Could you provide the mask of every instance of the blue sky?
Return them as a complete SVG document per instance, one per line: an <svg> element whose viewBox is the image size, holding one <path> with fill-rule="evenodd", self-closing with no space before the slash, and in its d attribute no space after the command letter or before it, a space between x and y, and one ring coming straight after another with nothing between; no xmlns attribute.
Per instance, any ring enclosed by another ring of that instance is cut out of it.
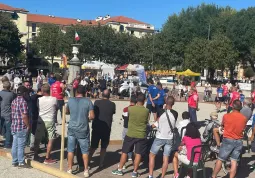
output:
<svg viewBox="0 0 255 178"><path fill-rule="evenodd" d="M35 13L49 15L49 14L57 16L74 18L78 18L86 20L90 19L94 19L98 16L104 16L108 14L112 16L116 16L121 15L129 17L148 23L155 25L156 28L161 28L166 21L168 16L174 13L180 12L182 8L186 8L189 6L197 6L203 2L208 3L214 3L218 5L223 6L229 5L234 8L240 10L238 9L246 8L251 6L255 6L255 0L0 0L0 2L15 7L24 8L30 11L30 13Z"/></svg>

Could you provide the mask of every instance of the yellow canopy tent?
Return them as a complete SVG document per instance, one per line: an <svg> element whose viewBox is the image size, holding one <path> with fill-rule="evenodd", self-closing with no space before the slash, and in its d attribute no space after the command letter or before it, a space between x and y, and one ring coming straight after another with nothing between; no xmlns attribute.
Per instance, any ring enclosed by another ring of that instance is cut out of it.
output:
<svg viewBox="0 0 255 178"><path fill-rule="evenodd" d="M176 72L177 75L190 76L200 76L201 74L200 73L196 73L192 71L189 69L185 70L187 71L180 72Z"/></svg>

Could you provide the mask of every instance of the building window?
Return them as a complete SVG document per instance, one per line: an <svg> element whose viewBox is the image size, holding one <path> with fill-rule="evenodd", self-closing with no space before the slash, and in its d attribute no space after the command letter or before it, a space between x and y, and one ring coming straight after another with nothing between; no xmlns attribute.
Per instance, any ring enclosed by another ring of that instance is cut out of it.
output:
<svg viewBox="0 0 255 178"><path fill-rule="evenodd" d="M131 35L135 34L134 33L133 29L131 32Z"/></svg>
<svg viewBox="0 0 255 178"><path fill-rule="evenodd" d="M36 34L36 23L32 23L32 32L35 32Z"/></svg>
<svg viewBox="0 0 255 178"><path fill-rule="evenodd" d="M124 26L122 25L120 25L119 30L120 32L124 32Z"/></svg>

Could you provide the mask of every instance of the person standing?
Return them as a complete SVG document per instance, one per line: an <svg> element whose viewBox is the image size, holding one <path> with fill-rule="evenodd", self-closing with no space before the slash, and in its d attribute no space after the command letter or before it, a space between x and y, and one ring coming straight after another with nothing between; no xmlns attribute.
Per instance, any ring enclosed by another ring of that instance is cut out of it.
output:
<svg viewBox="0 0 255 178"><path fill-rule="evenodd" d="M76 96L73 98L69 98L66 109L66 113L70 115L70 119L68 127L68 141L67 145L68 157L68 173L72 173L72 169L74 154L75 149L77 145L76 146L77 141L79 142L79 146L81 150L84 166L84 175L85 177L89 177L88 165L89 159L90 136L89 121L94 119L94 111L92 102L88 99L83 97L84 92L84 87L79 85L76 91Z"/></svg>
<svg viewBox="0 0 255 178"><path fill-rule="evenodd" d="M103 91L107 88L106 83L106 81L104 77L102 77L99 81L99 88L101 92L100 91L100 95L101 95Z"/></svg>
<svg viewBox="0 0 255 178"><path fill-rule="evenodd" d="M197 116L196 112L199 110L198 105L199 98L197 93L196 89L192 88L191 89L189 93L188 100L188 109L190 116L190 121L193 122L197 122Z"/></svg>
<svg viewBox="0 0 255 178"><path fill-rule="evenodd" d="M122 170L124 165L126 162L127 158L127 154L132 151L135 147L135 152L134 169L132 173L132 177L138 177L138 172L137 172L142 156L146 154L147 146L146 132L147 128L149 114L149 110L148 109L144 107L145 98L145 94L140 94L137 98L137 105L135 106L129 107L128 111L129 117L128 127L128 131L123 143L122 150L122 152L118 169L112 171L112 174L122 176L123 174Z"/></svg>
<svg viewBox="0 0 255 178"><path fill-rule="evenodd" d="M36 83L37 89L40 89L43 83L42 73L38 73L37 80L36 78Z"/></svg>
<svg viewBox="0 0 255 178"><path fill-rule="evenodd" d="M232 86L232 85L228 79L228 83L227 81L226 85L229 91L231 90Z"/></svg>
<svg viewBox="0 0 255 178"><path fill-rule="evenodd" d="M77 76L74 80L72 85L73 89L73 95L75 98L76 90L77 89L79 85L81 80L81 76L79 75L77 75Z"/></svg>
<svg viewBox="0 0 255 178"><path fill-rule="evenodd" d="M165 91L162 87L162 85L159 81L157 84L157 87L159 91L159 95L160 95L158 99L158 105L157 105L159 109L160 107L162 110L165 103L165 99L166 95Z"/></svg>
<svg viewBox="0 0 255 178"><path fill-rule="evenodd" d="M223 139L219 152L218 159L215 166L212 176L212 178L216 178L218 174L222 167L222 162L227 160L230 156L231 161L231 165L230 178L234 178L237 170L237 161L239 160L241 153L242 155L243 142L242 140L243 136L243 132L246 126L247 120L245 116L240 113L241 108L242 110L242 105L240 101L238 100L234 100L232 104L233 110L231 113L226 114L223 116L222 125L223 131L224 129L223 135Z"/></svg>
<svg viewBox="0 0 255 178"><path fill-rule="evenodd" d="M50 96L50 88L49 84L44 84L41 88L43 97L38 98L38 106L39 114L36 131L35 135L34 152L34 160L39 159L38 152L41 141L45 136L45 132L47 132L48 140L47 148L46 157L44 161L44 164L52 164L56 163L56 160L52 160L50 156L54 140L56 135L55 134L56 127L55 126L55 120L57 108L57 99L54 97Z"/></svg>
<svg viewBox="0 0 255 178"><path fill-rule="evenodd" d="M94 104L95 119L93 120L92 127L91 148L90 155L91 159L96 149L98 148L99 142L101 140L100 162L99 167L102 168L103 166L106 150L109 144L111 131L111 128L113 117L116 111L116 107L115 103L109 100L110 96L110 92L107 89L103 91L101 100L96 100Z"/></svg>
<svg viewBox="0 0 255 178"><path fill-rule="evenodd" d="M223 85L219 86L217 89L217 93L215 99L215 103L217 110L217 112L221 112L221 108L222 102L224 102L223 94L224 90L223 89Z"/></svg>
<svg viewBox="0 0 255 178"><path fill-rule="evenodd" d="M3 90L1 91L0 92L1 113L1 132L5 131L4 132L3 134L5 137L4 148L7 149L11 148L12 144L11 125L11 105L16 96L11 90L10 92L11 84L9 81L5 81L4 83L3 81Z"/></svg>
<svg viewBox="0 0 255 178"><path fill-rule="evenodd" d="M24 86L19 86L17 90L17 95L18 95L12 102L11 108L12 118L12 122L11 129L13 137L12 151L12 164L13 166L26 167L24 160L24 156L26 141L28 131L30 128L28 113L28 108L27 103L23 97L27 90Z"/></svg>
<svg viewBox="0 0 255 178"><path fill-rule="evenodd" d="M153 143L150 151L149 160L149 178L153 178L153 173L155 165L155 158L161 148L163 147L163 157L162 172L161 177L164 178L168 167L169 159L169 157L172 151L173 145L174 133L173 135L172 129L175 128L176 121L179 114L174 110L172 108L174 104L175 100L173 96L171 96L167 98L166 103L166 108L165 113L162 114L158 120L152 126L157 128L156 138L155 139ZM177 113L177 117L175 118L176 114Z"/></svg>
<svg viewBox="0 0 255 178"><path fill-rule="evenodd" d="M34 151L34 149L35 135L37 126L38 118L39 115L37 101L38 103L38 98L42 97L42 93L40 88L38 91L37 89L37 94L31 96L32 110L31 130L30 141L30 150L33 151Z"/></svg>
<svg viewBox="0 0 255 178"><path fill-rule="evenodd" d="M242 110L241 108L240 113L244 115L248 121L249 120L250 120L252 116L252 112L253 114L251 107L252 103L250 99L246 98L245 97L243 104L242 102L243 105Z"/></svg>
<svg viewBox="0 0 255 178"><path fill-rule="evenodd" d="M51 96L55 97L57 100L57 110L60 110L61 117L60 115L61 119L62 117L62 112L64 104L64 97L65 85L60 81L62 81L62 77L58 74L55 75L56 79L56 82L52 84L52 86L50 88L51 92ZM58 123L57 117L56 116L55 121L57 125ZM56 114L57 116L57 113Z"/></svg>
<svg viewBox="0 0 255 178"><path fill-rule="evenodd" d="M137 99L135 95L132 95L130 99L130 104L129 106L124 108L123 111L122 117L124 121L123 124L122 140L124 140L125 137L127 133L128 129L128 120L129 122L128 108L136 105L137 101ZM128 152L128 160L131 161L132 161L132 153L134 152L130 152L129 154Z"/></svg>
<svg viewBox="0 0 255 178"><path fill-rule="evenodd" d="M236 87L232 87L232 91L230 95L229 105L227 111L227 113L230 113L232 111L233 103L235 100L239 100L240 99L240 95L238 91L237 93L237 88Z"/></svg>
<svg viewBox="0 0 255 178"><path fill-rule="evenodd" d="M149 113L153 113L154 121L158 120L157 119L157 103L158 99L160 96L158 88L155 86L153 80L149 80L148 84L149 82L148 93L147 104L146 108L149 109Z"/></svg>

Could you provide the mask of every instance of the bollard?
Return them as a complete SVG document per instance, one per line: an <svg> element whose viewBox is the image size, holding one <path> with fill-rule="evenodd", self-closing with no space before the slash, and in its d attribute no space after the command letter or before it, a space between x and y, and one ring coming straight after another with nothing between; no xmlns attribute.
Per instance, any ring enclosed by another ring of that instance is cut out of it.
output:
<svg viewBox="0 0 255 178"><path fill-rule="evenodd" d="M61 137L61 145L60 160L60 171L63 171L64 161L64 151L65 147L64 149L65 141L65 131L66 115L66 109L64 104L62 114L62 122Z"/></svg>

